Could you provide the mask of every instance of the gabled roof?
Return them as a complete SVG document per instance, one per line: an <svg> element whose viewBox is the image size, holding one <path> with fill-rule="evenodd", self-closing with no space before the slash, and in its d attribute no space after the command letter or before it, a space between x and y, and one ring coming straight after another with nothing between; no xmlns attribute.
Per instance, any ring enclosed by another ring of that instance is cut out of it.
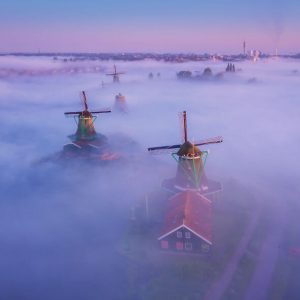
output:
<svg viewBox="0 0 300 300"><path fill-rule="evenodd" d="M168 200L169 201L162 231L159 240L172 233L182 227L185 227L196 235L210 244L212 244L212 232L211 228L212 214L212 206L211 201L199 193L194 191L186 190L175 195Z"/></svg>

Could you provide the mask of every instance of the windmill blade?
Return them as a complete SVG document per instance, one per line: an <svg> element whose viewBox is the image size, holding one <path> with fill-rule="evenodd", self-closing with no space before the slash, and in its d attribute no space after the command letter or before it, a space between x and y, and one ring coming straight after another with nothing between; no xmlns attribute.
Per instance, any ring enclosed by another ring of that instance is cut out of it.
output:
<svg viewBox="0 0 300 300"><path fill-rule="evenodd" d="M82 101L84 106L84 110L86 111L88 110L87 97L86 93L87 92L83 91L80 93L80 97Z"/></svg>
<svg viewBox="0 0 300 300"><path fill-rule="evenodd" d="M92 111L89 113L93 114L108 113L112 112L111 111L111 109L103 109L101 110L96 111ZM77 112L73 111L75 112L65 112L64 114L67 116L73 116L82 114L82 111L75 111Z"/></svg>
<svg viewBox="0 0 300 300"><path fill-rule="evenodd" d="M113 68L115 70L111 73L110 73L105 74L109 76L113 76L117 75L116 66L115 64Z"/></svg>
<svg viewBox="0 0 300 300"><path fill-rule="evenodd" d="M183 125L184 137L184 141L187 142L187 124L186 111L183 111L182 116L183 114Z"/></svg>
<svg viewBox="0 0 300 300"><path fill-rule="evenodd" d="M111 111L111 109L104 109L102 110L94 111L90 111L90 113L95 114L106 113L110 113Z"/></svg>
<svg viewBox="0 0 300 300"><path fill-rule="evenodd" d="M72 116L73 115L78 115L82 113L82 111L78 112L67 112L63 113L67 116L70 115Z"/></svg>
<svg viewBox="0 0 300 300"><path fill-rule="evenodd" d="M169 150L178 149L182 146L179 144L175 145L167 146L165 146L152 147L148 148L148 150L149 152L154 151Z"/></svg>
<svg viewBox="0 0 300 300"><path fill-rule="evenodd" d="M186 111L185 111L178 113L180 125L180 129L181 141L182 143L187 142L188 137L187 136L187 119L186 115L187 117Z"/></svg>
<svg viewBox="0 0 300 300"><path fill-rule="evenodd" d="M113 76L125 74L125 72L117 72L117 68L115 64L113 70L114 68L114 72L110 73L105 74L108 76Z"/></svg>
<svg viewBox="0 0 300 300"><path fill-rule="evenodd" d="M178 114L178 118L180 126L179 127L179 131L180 129L179 135L181 139L181 143L184 143L185 141L184 130L184 126L183 113L181 112L179 113Z"/></svg>
<svg viewBox="0 0 300 300"><path fill-rule="evenodd" d="M223 138L222 136L218 136L216 137L210 138L198 141L195 142L194 145L199 146L203 145L214 144L223 142Z"/></svg>
<svg viewBox="0 0 300 300"><path fill-rule="evenodd" d="M150 154L166 154L173 153L175 149L178 149L182 146L179 144L177 145L168 146L164 146L154 147L148 148L148 151L152 153ZM196 146L206 145L211 144L219 143L223 142L223 138L220 136L216 137L203 140L197 141L196 143L192 143Z"/></svg>
<svg viewBox="0 0 300 300"><path fill-rule="evenodd" d="M125 72L118 72L116 73L108 73L105 75L109 76L112 76L125 74Z"/></svg>
<svg viewBox="0 0 300 300"><path fill-rule="evenodd" d="M175 148L171 149L167 149L153 150L152 151L150 150L147 151L151 154L149 155L167 155L175 153L177 153L178 149L179 148Z"/></svg>

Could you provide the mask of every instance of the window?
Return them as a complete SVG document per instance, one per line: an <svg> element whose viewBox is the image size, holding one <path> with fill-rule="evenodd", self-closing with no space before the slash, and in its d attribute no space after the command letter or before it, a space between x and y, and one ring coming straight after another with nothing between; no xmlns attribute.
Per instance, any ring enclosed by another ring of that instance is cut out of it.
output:
<svg viewBox="0 0 300 300"><path fill-rule="evenodd" d="M211 247L207 244L205 243L204 242L201 246L203 252L209 252L210 248Z"/></svg>
<svg viewBox="0 0 300 300"><path fill-rule="evenodd" d="M177 238L182 238L182 232L181 231L177 231Z"/></svg>
<svg viewBox="0 0 300 300"><path fill-rule="evenodd" d="M191 234L188 230L186 233L185 231L185 237L186 239L190 239L191 238Z"/></svg>
<svg viewBox="0 0 300 300"><path fill-rule="evenodd" d="M183 242L176 242L176 249L179 250L183 250Z"/></svg>
<svg viewBox="0 0 300 300"><path fill-rule="evenodd" d="M164 249L168 249L169 248L168 241L164 240L162 240L161 243L161 248Z"/></svg>
<svg viewBox="0 0 300 300"><path fill-rule="evenodd" d="M186 242L185 245L185 249L189 251L193 250L192 249L192 243L188 242Z"/></svg>

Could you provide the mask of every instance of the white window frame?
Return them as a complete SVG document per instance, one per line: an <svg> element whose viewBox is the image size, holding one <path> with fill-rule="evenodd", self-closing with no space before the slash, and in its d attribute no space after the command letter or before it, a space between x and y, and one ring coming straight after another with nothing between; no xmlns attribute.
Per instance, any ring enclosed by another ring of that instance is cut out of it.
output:
<svg viewBox="0 0 300 300"><path fill-rule="evenodd" d="M185 238L187 239L191 239L191 233L188 231L186 231L185 234Z"/></svg>
<svg viewBox="0 0 300 300"><path fill-rule="evenodd" d="M185 246L184 244L185 248L185 250L187 250L191 251L193 249L192 244L191 242L185 242Z"/></svg>
<svg viewBox="0 0 300 300"><path fill-rule="evenodd" d="M178 238L182 238L183 236L182 231L177 231L176 235L177 237Z"/></svg>

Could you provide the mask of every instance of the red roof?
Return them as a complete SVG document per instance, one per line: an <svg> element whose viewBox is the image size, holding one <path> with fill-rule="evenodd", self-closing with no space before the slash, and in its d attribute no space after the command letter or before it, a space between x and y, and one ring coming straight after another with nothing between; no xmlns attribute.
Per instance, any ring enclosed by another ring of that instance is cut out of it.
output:
<svg viewBox="0 0 300 300"><path fill-rule="evenodd" d="M212 212L212 208L211 201L199 193L191 190L187 190L179 193L169 199L167 211L164 222L163 229L159 238L160 239L170 234L178 229L183 226L185 227L201 238L205 240L210 243L212 243L212 232L211 228Z"/></svg>

